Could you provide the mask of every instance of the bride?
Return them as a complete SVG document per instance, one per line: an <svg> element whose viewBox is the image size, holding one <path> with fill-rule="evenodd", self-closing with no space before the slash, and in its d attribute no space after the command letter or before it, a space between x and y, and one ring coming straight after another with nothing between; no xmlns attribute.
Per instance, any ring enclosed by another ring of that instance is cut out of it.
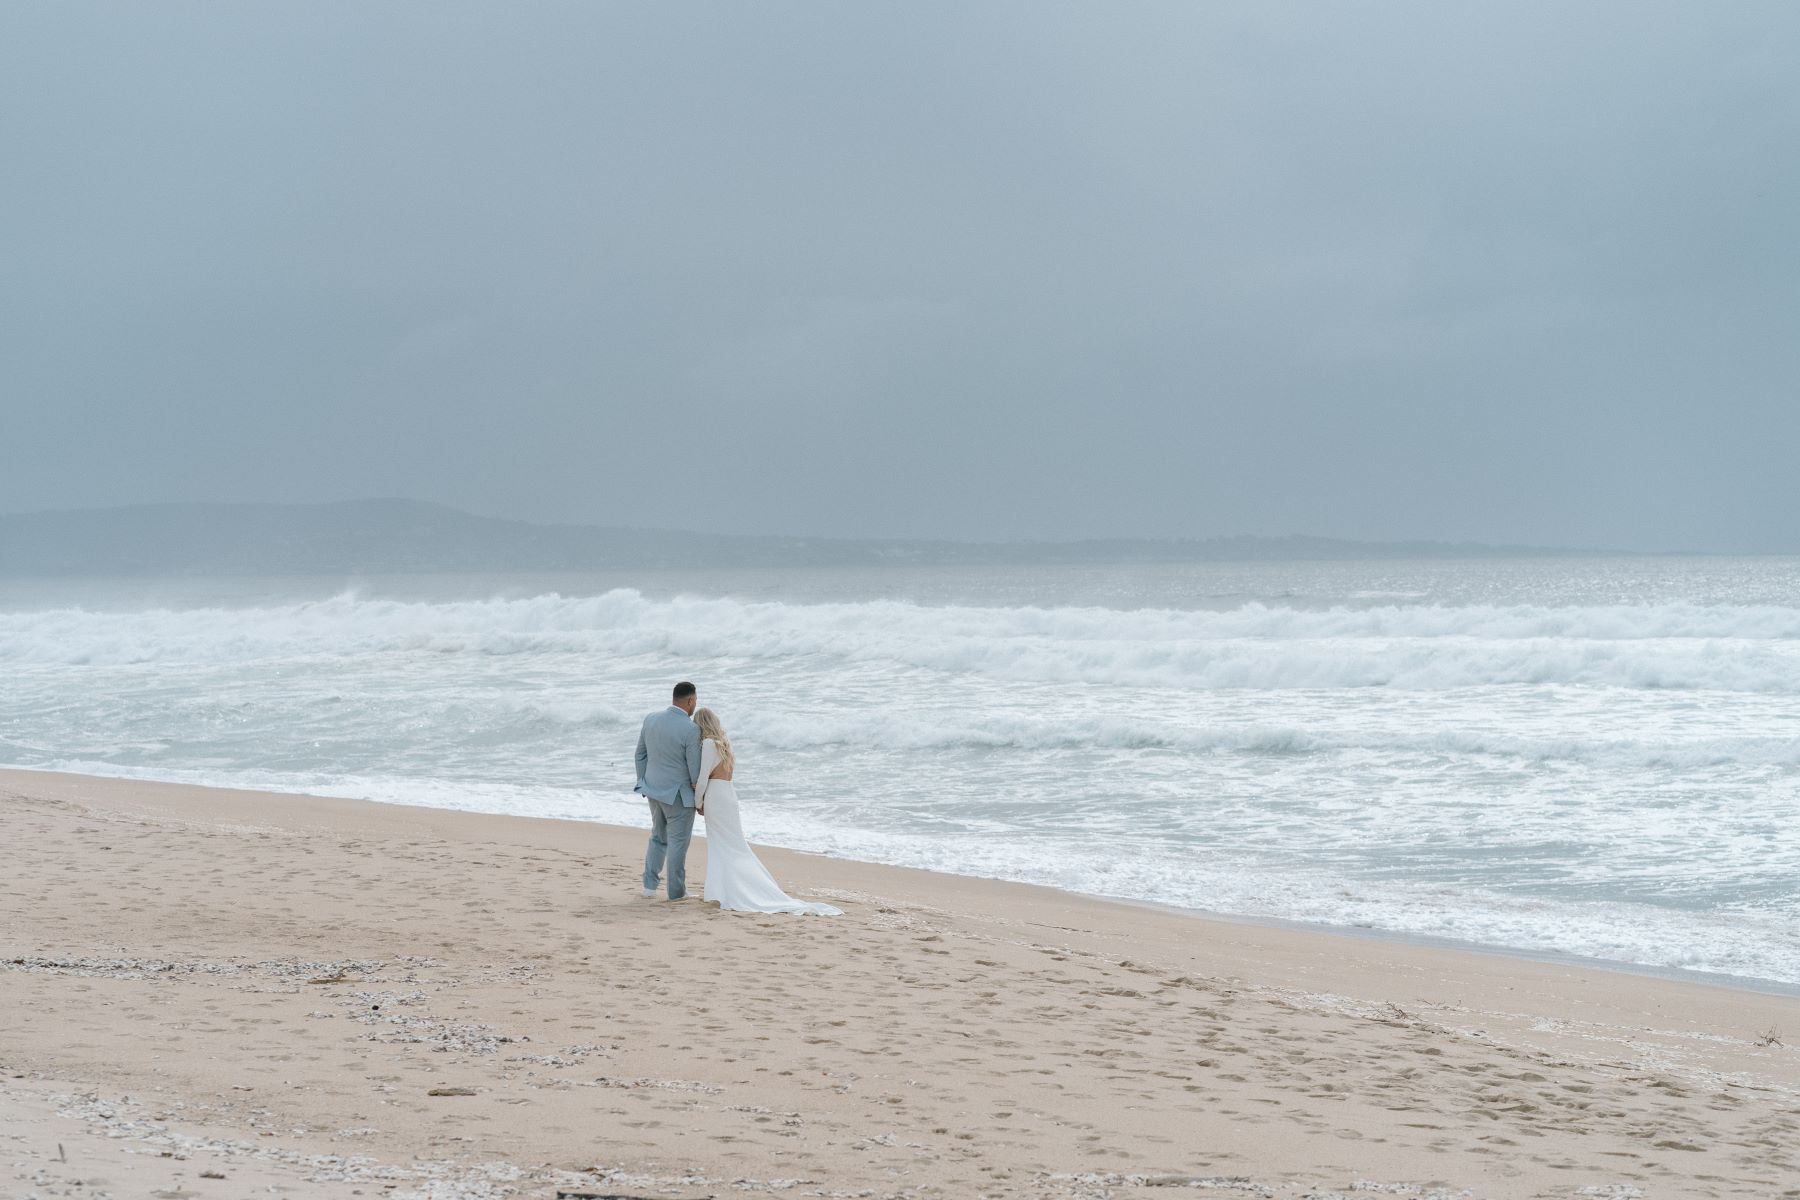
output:
<svg viewBox="0 0 1800 1200"><path fill-rule="evenodd" d="M842 915L840 908L797 900L786 895L753 852L743 833L737 797L732 780L734 761L730 743L717 715L703 707L692 715L703 739L700 776L696 789L696 806L705 818L707 862L702 898L719 903L722 909L757 912L786 912L828 916Z"/></svg>

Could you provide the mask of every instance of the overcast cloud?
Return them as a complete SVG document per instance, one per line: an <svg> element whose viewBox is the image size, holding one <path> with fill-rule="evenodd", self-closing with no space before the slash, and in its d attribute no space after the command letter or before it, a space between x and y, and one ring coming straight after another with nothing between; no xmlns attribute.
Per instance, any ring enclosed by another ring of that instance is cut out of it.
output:
<svg viewBox="0 0 1800 1200"><path fill-rule="evenodd" d="M525 519L804 534L1035 538L1303 533L1641 547L1800 551L1800 5L1780 3L401 4L29 4L0 8L1 511L195 499L303 501L400 494Z"/></svg>

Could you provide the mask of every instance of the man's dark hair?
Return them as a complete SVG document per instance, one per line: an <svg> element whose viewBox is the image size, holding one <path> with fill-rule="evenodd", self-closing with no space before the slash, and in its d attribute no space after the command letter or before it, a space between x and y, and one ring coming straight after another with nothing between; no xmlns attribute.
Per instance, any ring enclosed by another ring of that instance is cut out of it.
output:
<svg viewBox="0 0 1800 1200"><path fill-rule="evenodd" d="M695 684L684 681L676 684L673 690L673 700L677 703L684 699L696 695L697 690Z"/></svg>

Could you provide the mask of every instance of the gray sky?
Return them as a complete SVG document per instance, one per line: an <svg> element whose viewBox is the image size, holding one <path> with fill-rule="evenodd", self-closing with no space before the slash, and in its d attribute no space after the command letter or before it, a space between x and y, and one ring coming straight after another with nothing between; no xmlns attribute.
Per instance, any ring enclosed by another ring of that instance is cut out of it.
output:
<svg viewBox="0 0 1800 1200"><path fill-rule="evenodd" d="M14 1L0 8L0 511L174 500L308 501L397 494L528 519L804 534L1035 538L1304 533L1666 548L1800 551L1800 6L1792 3L1203 3L93 4Z"/></svg>

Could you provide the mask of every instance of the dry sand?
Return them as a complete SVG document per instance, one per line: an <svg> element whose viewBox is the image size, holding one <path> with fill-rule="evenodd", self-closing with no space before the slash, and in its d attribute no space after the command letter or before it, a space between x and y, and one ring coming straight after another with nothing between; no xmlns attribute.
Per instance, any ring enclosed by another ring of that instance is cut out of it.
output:
<svg viewBox="0 0 1800 1200"><path fill-rule="evenodd" d="M792 892L842 905L841 919L752 916L638 898L641 830L28 772L0 772L0 1194L10 1197L735 1195L1604 1197L1800 1196L1800 1000L1745 990L1157 911L1033 888L767 850L764 860Z"/></svg>

